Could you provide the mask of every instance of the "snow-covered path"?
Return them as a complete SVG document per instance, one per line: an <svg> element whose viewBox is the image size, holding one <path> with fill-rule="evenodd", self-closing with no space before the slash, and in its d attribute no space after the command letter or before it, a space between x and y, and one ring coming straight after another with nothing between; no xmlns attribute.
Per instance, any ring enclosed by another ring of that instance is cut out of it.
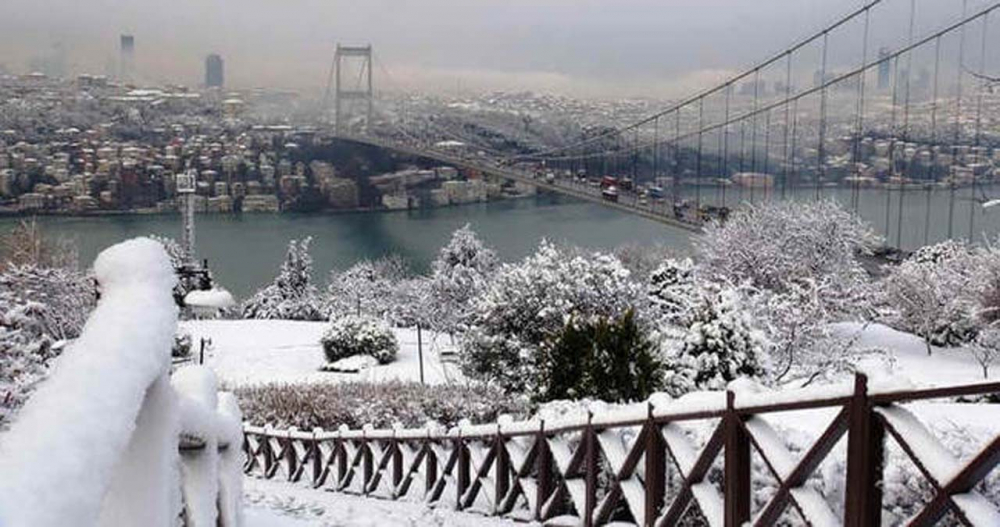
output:
<svg viewBox="0 0 1000 527"><path fill-rule="evenodd" d="M205 363L214 369L222 382L228 386L268 383L337 382L353 381L376 382L391 380L419 381L419 357L416 331L412 329L394 329L400 348L396 361L387 365L373 367L356 374L318 371L326 363L319 341L328 323L275 320L207 320L181 322L180 327L192 335L192 353L197 356L201 338L211 339L212 343L206 355ZM442 384L461 378L461 373L455 364L442 363L439 352L448 341L448 336L422 331L425 379L428 384Z"/></svg>
<svg viewBox="0 0 1000 527"><path fill-rule="evenodd" d="M288 483L246 478L244 482L244 497L246 520L246 527L472 527L506 527L516 524L511 521L442 509L430 508L420 503L382 500L312 489L301 485Z"/></svg>

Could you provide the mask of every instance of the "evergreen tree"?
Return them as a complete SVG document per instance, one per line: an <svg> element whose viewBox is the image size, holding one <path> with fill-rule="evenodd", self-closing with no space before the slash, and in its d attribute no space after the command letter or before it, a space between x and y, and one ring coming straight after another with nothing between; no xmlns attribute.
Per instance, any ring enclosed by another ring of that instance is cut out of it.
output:
<svg viewBox="0 0 1000 527"><path fill-rule="evenodd" d="M765 343L761 334L754 329L743 307L739 291L732 287L709 283L700 285L696 299L690 310L681 320L680 338L668 344L666 363L668 389L675 394L682 394L694 390L723 390L728 382L742 376L757 376L763 373L761 362Z"/></svg>
<svg viewBox="0 0 1000 527"><path fill-rule="evenodd" d="M594 398L611 402L627 402L643 400L662 387L664 368L654 345L641 331L633 311L629 311L615 319L601 318L595 321L580 323L571 320L541 351L537 365L538 376L536 400L544 401L563 399Z"/></svg>
<svg viewBox="0 0 1000 527"><path fill-rule="evenodd" d="M316 288L311 282L312 260L309 250L310 237L299 242L292 240L278 274L273 283L260 290L242 305L243 318L299 320L323 320Z"/></svg>
<svg viewBox="0 0 1000 527"><path fill-rule="evenodd" d="M442 322L447 330L454 330L459 321L468 313L472 299L482 292L488 278L498 267L499 261L494 251L483 244L472 229L468 224L454 232L448 244L442 248L437 258L432 264L432 274L431 281L433 294L443 315Z"/></svg>

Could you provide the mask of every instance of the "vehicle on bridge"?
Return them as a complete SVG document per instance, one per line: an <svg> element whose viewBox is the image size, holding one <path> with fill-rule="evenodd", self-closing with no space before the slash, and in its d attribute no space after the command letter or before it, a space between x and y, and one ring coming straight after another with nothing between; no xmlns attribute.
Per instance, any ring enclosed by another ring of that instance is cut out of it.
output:
<svg viewBox="0 0 1000 527"><path fill-rule="evenodd" d="M651 186L647 188L647 193L650 198L656 199L660 199L664 197L664 191L662 187L656 186Z"/></svg>
<svg viewBox="0 0 1000 527"><path fill-rule="evenodd" d="M618 179L613 176L606 175L601 179L600 184L601 188L604 189L611 187L618 187Z"/></svg>
<svg viewBox="0 0 1000 527"><path fill-rule="evenodd" d="M602 196L604 200L613 202L617 202L619 197L619 192L617 186L607 186L602 191Z"/></svg>

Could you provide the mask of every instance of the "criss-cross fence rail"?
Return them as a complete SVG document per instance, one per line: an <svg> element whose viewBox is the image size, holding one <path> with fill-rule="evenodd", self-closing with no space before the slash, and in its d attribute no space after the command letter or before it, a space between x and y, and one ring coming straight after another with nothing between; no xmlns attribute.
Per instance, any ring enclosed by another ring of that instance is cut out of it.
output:
<svg viewBox="0 0 1000 527"><path fill-rule="evenodd" d="M891 441L910 459L925 482L932 499L917 505L908 525L933 525L946 516L961 526L1000 526L1000 510L975 488L1000 462L1000 433L990 438L978 453L967 459L956 458L903 403L924 400L1000 393L1000 383L901 391L870 390L865 375L856 375L854 385L823 391L793 391L765 395L719 392L692 400L682 399L574 421L532 421L458 427L443 432L425 429L313 431L245 427L246 473L262 478L309 482L313 487L385 499L406 499L551 525L603 525L615 522L652 526L703 524L719 526L791 524L873 526L881 523L884 461ZM791 452L769 417L784 412L822 410L834 417L816 430L818 437L800 452ZM843 500L833 501L808 480L846 435L846 470ZM751 480L769 476L778 488L761 500Z"/></svg>

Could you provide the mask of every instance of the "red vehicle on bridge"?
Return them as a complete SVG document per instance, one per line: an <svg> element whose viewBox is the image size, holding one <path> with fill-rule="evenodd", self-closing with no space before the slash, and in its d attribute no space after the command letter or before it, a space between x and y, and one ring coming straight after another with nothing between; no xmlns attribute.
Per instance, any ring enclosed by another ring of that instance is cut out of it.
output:
<svg viewBox="0 0 1000 527"><path fill-rule="evenodd" d="M618 181L616 177L612 176L605 176L601 179L600 186L603 189L611 187L617 187Z"/></svg>

